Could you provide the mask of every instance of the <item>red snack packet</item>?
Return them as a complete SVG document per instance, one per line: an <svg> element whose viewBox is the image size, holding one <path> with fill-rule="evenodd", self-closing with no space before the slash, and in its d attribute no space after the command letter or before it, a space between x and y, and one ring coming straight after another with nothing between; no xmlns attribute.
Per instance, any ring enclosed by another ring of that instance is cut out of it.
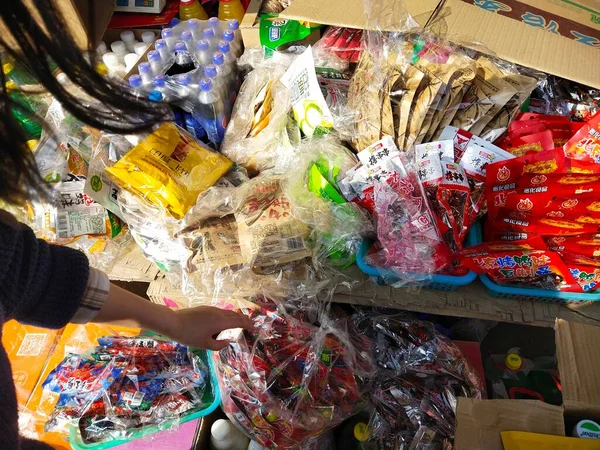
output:
<svg viewBox="0 0 600 450"><path fill-rule="evenodd" d="M460 257L462 263L477 273L487 275L495 282L499 284L516 284L549 290L564 290L573 288L573 280L568 269L558 254L547 250L535 249L526 242L518 241L512 243L500 242L484 243L464 250Z"/></svg>
<svg viewBox="0 0 600 450"><path fill-rule="evenodd" d="M569 164L569 170L573 173L600 173L600 112L596 114L586 123L582 127L564 146L564 151Z"/></svg>
<svg viewBox="0 0 600 450"><path fill-rule="evenodd" d="M546 130L538 133L522 136L511 141L511 146L505 150L517 157L523 156L532 153L538 153L545 150L552 150L555 148L552 131Z"/></svg>
<svg viewBox="0 0 600 450"><path fill-rule="evenodd" d="M482 217L487 211L487 206L485 193L486 169L489 164L500 161L515 158L509 153L499 149L495 150L486 148L473 144L469 144L458 164L464 169L467 176L471 193L471 209L469 212L469 217L470 223L474 223L477 219Z"/></svg>
<svg viewBox="0 0 600 450"><path fill-rule="evenodd" d="M543 236L548 235L564 236L598 232L600 228L598 224L582 222L566 218L562 218L558 219L549 217L533 217L525 213L516 211L506 208L500 208L494 218L495 225L494 226L496 230L532 233Z"/></svg>

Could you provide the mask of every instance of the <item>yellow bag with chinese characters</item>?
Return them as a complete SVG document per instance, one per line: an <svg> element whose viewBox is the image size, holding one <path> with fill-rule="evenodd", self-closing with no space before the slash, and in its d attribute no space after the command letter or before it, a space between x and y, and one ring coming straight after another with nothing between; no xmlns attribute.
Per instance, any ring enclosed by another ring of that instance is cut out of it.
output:
<svg viewBox="0 0 600 450"><path fill-rule="evenodd" d="M153 204L163 208L176 219L181 219L195 203L199 194L209 188L223 175L228 171L232 164L227 158L201 145L173 123L165 123L132 149L112 167L106 167L106 171L121 187L144 197Z"/></svg>

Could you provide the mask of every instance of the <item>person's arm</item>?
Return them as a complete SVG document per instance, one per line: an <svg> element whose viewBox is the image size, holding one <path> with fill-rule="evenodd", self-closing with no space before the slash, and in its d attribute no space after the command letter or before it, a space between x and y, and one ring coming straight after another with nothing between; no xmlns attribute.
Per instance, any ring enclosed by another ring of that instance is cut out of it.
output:
<svg viewBox="0 0 600 450"><path fill-rule="evenodd" d="M93 320L98 323L110 323L119 325L137 327L153 331L186 345L214 350L218 350L228 345L228 341L218 341L213 338L223 330L234 328L252 328L253 322L247 317L241 314L212 307L204 306L176 311L164 306L152 303L114 284L110 284L110 289L106 300Z"/></svg>

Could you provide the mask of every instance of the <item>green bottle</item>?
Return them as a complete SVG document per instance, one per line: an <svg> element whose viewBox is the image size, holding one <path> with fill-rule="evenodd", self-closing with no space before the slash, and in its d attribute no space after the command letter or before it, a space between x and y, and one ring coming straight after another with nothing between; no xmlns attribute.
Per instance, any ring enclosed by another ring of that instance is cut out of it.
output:
<svg viewBox="0 0 600 450"><path fill-rule="evenodd" d="M12 112L13 116L19 123L25 131L28 140L39 140L42 132L42 126L33 117L35 113L27 99L26 96L21 93L15 83L11 82L6 82L6 88L12 101L19 104L24 109L13 108Z"/></svg>

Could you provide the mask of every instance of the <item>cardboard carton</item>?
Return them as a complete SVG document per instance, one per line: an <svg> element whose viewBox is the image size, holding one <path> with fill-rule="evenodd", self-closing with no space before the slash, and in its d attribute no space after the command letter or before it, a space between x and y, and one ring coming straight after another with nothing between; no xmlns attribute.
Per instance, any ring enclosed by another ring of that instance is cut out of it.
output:
<svg viewBox="0 0 600 450"><path fill-rule="evenodd" d="M71 33L76 44L83 49L87 49L90 43L94 49L100 41L114 10L114 0L97 0L93 1L81 0L56 0L55 3ZM8 46L15 48L16 46L15 40L7 29L3 21L0 21L0 33ZM39 13L33 5L33 0L28 0L25 2L31 13L32 17L37 21L41 21Z"/></svg>
<svg viewBox="0 0 600 450"><path fill-rule="evenodd" d="M558 407L531 400L491 400L459 399L457 410L457 424L455 444L457 450L503 450L501 435L501 431L523 431L561 436L565 434L564 421L570 422L575 418L587 418L596 421L600 419L600 386L598 382L600 370L600 327L557 319L555 329L555 335L559 372L561 377L563 400L563 407Z"/></svg>
<svg viewBox="0 0 600 450"><path fill-rule="evenodd" d="M454 42L495 55L515 63L569 79L600 89L600 59L597 54L600 43L600 7L597 0L552 1L546 0L405 0L405 4L409 12L419 23L447 36ZM366 21L363 0L332 0L325 2L318 0L294 0L291 6L282 13L281 17L333 25L361 28L373 27L373 20ZM403 24L389 22L395 19L384 11L372 12L397 29ZM377 4L389 2L394 0L377 0Z"/></svg>

